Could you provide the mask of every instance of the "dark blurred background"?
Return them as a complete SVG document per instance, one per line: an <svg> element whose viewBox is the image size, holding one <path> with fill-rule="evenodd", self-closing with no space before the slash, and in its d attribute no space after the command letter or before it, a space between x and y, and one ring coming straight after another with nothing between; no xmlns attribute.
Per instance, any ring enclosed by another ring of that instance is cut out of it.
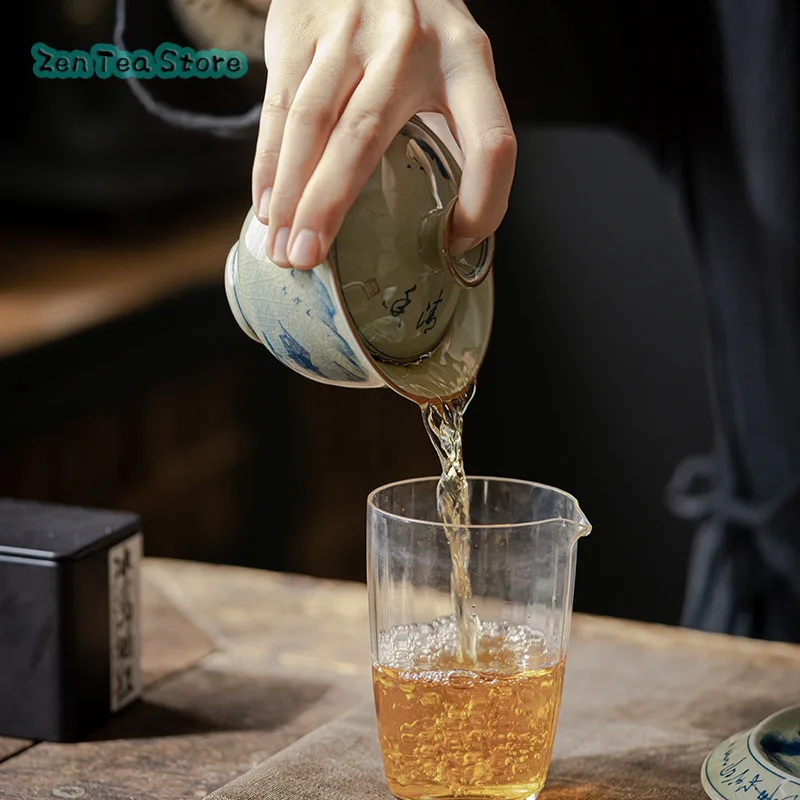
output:
<svg viewBox="0 0 800 800"><path fill-rule="evenodd" d="M113 4L108 0L76 0L21 9L19 89L7 97L8 121L2 129L0 311L0 495L137 511L145 518L147 554L248 565L363 581L365 498L371 488L391 480L436 473L437 463L415 407L388 390L364 391L324 387L291 373L240 331L227 308L222 279L224 261L249 205L249 174L254 134L226 140L175 129L148 115L121 80L36 80L30 72L30 46L37 40L62 49L83 49L111 39ZM559 486L577 495L595 528L591 536L580 543L575 608L582 611L677 624L692 528L668 514L663 490L681 457L708 449L710 434L704 366L703 308L683 224L647 159L625 139L598 130L520 127L520 160L509 213L498 235L496 320L491 347L467 421L465 456L469 472L526 478ZM263 95L263 67L255 63L241 81L163 81L149 89L164 102L208 113L235 114L248 110ZM153 49L164 40L190 45L163 2L140 2L131 18L128 46Z"/></svg>

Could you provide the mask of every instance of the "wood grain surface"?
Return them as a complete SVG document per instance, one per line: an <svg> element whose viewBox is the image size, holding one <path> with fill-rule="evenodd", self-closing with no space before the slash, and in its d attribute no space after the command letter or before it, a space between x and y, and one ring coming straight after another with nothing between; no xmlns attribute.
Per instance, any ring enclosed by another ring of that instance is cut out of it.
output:
<svg viewBox="0 0 800 800"><path fill-rule="evenodd" d="M364 585L181 561L146 560L143 663L147 684L144 698L82 744L70 745L39 743L10 755L28 744L0 740L0 798L35 800L54 797L93 800L178 800L202 798L314 730L370 698L367 594ZM672 787L671 768L678 763L687 797L697 797L695 761L714 742L731 733L730 725L750 726L795 696L800 700L800 648L659 626L575 615L562 721L564 730L545 795L549 800L620 796L658 797ZM639 738L632 793L610 793L600 786L598 759L611 770L629 769L629 749L621 746L617 756L593 752L593 748L629 731ZM678 699L687 691L686 680L703 680L702 702L691 702L690 714ZM635 676L656 676L657 686Z"/></svg>

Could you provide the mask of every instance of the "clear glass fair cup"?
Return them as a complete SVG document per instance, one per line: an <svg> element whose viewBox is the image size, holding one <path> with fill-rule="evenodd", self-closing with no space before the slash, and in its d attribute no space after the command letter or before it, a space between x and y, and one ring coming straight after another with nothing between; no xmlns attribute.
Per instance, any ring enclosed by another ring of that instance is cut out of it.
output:
<svg viewBox="0 0 800 800"><path fill-rule="evenodd" d="M394 483L375 490L368 498L368 578L374 696L385 775L390 791L401 800L431 800L438 798L517 800L536 797L546 781L558 717L570 628L578 540L592 529L574 497L562 491L530 482L496 478L470 477L470 527L449 531L439 520L436 504L436 477ZM451 594L451 538L468 536L466 571L471 585L461 626L455 615L456 604Z"/></svg>

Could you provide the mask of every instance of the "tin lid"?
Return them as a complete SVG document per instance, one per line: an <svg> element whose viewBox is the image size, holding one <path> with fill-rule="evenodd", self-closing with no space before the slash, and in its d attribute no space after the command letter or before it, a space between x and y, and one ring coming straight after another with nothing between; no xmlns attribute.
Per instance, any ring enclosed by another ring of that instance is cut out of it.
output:
<svg viewBox="0 0 800 800"><path fill-rule="evenodd" d="M393 141L346 216L330 254L348 311L368 351L376 360L396 364L408 364L431 354L445 337L454 318L462 294L479 285L490 273L494 251L494 236L489 238L462 256L454 257L449 252L450 229L461 177L460 167L442 141L416 116L407 123Z"/></svg>
<svg viewBox="0 0 800 800"><path fill-rule="evenodd" d="M81 557L102 546L109 546L141 530L141 520L137 515L125 512L91 509L62 505L0 498L0 558L5 556L52 561L60 561Z"/></svg>

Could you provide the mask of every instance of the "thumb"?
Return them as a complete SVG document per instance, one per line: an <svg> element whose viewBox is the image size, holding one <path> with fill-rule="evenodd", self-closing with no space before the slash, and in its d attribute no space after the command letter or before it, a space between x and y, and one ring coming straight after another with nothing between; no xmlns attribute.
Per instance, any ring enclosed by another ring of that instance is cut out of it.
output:
<svg viewBox="0 0 800 800"><path fill-rule="evenodd" d="M458 136L464 155L463 174L454 216L451 250L454 255L462 254L496 231L506 213L515 171L517 152L517 141L503 100L493 76L483 70L456 78L448 88L448 105L458 131Z"/></svg>

